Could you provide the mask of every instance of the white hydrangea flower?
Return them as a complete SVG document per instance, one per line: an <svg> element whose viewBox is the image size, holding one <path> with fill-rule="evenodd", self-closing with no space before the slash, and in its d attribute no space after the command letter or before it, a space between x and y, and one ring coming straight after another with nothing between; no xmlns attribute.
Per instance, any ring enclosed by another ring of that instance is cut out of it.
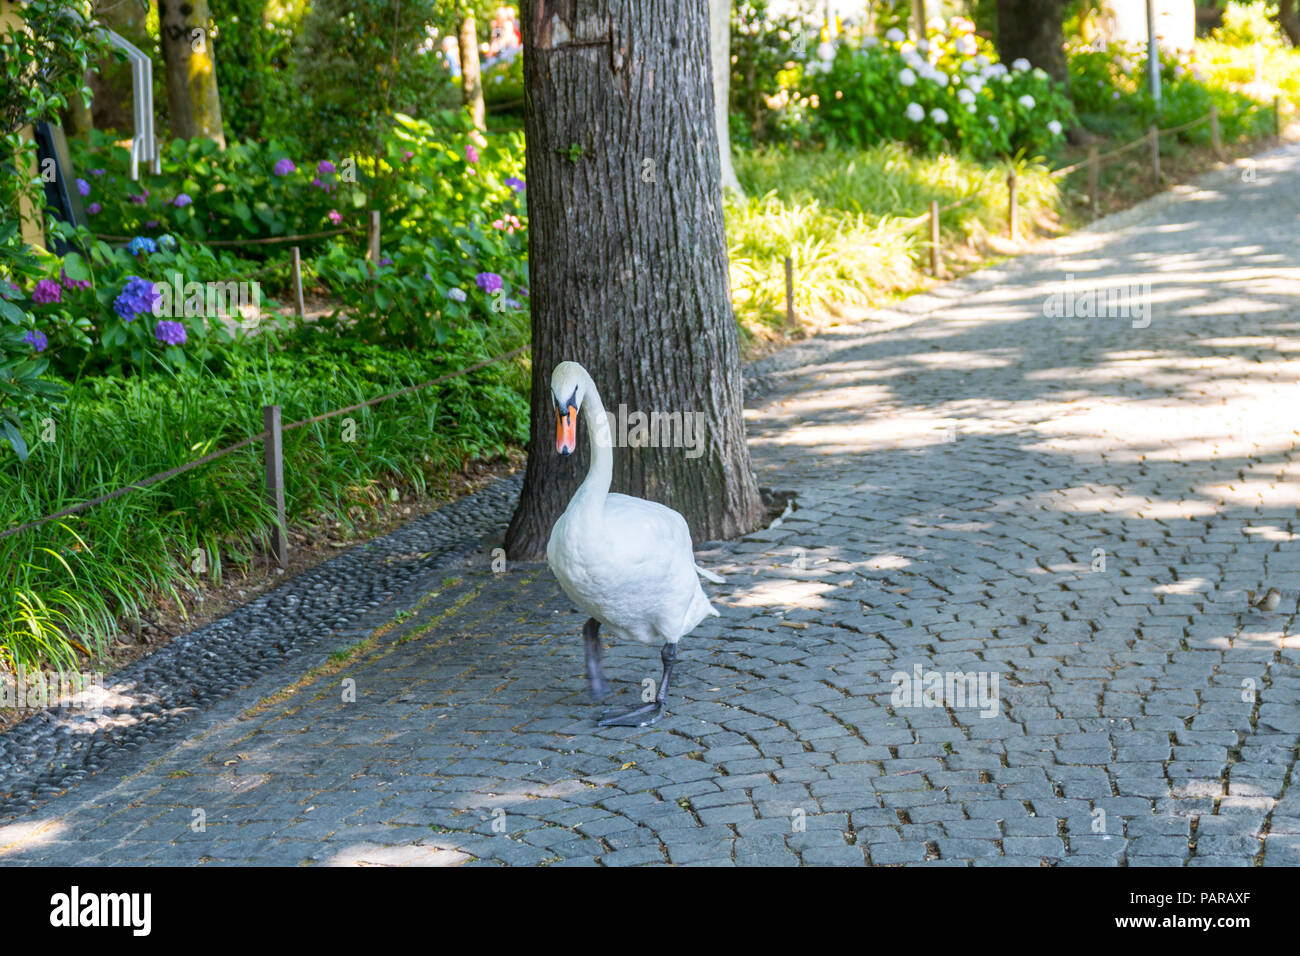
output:
<svg viewBox="0 0 1300 956"><path fill-rule="evenodd" d="M1063 128L1061 123L1054 119L1047 123L1047 127L1054 137L1061 135Z"/></svg>
<svg viewBox="0 0 1300 956"><path fill-rule="evenodd" d="M941 108L937 107L930 111L930 116L934 123L938 124L942 124L947 122L949 118L947 113Z"/></svg>
<svg viewBox="0 0 1300 956"><path fill-rule="evenodd" d="M966 83L974 93L980 92L984 85L984 79L977 75L971 75L966 79Z"/></svg>
<svg viewBox="0 0 1300 956"><path fill-rule="evenodd" d="M919 122L925 117L925 110L918 104L912 101L905 110L905 116L914 122Z"/></svg>
<svg viewBox="0 0 1300 956"><path fill-rule="evenodd" d="M961 63L960 68L962 72L969 73L974 73L978 68L974 60L966 60Z"/></svg>
<svg viewBox="0 0 1300 956"><path fill-rule="evenodd" d="M975 113L977 109L976 105L973 103L969 103L971 104L967 104L966 109L968 113Z"/></svg>
<svg viewBox="0 0 1300 956"><path fill-rule="evenodd" d="M905 67L898 73L898 80L904 87L913 87L917 81L916 74L909 67Z"/></svg>
<svg viewBox="0 0 1300 956"><path fill-rule="evenodd" d="M957 91L957 98L960 103L965 104L972 104L975 100L975 94L971 89L962 88Z"/></svg>
<svg viewBox="0 0 1300 956"><path fill-rule="evenodd" d="M467 299L467 294L460 288L453 287L448 289L446 293L447 298L459 302L465 302Z"/></svg>
<svg viewBox="0 0 1300 956"><path fill-rule="evenodd" d="M916 49L923 53L928 53L930 49L930 45L927 39L921 39L916 42Z"/></svg>
<svg viewBox="0 0 1300 956"><path fill-rule="evenodd" d="M899 29L895 27L886 32L885 37L886 41L893 43L901 43L905 38L904 33Z"/></svg>
<svg viewBox="0 0 1300 956"><path fill-rule="evenodd" d="M977 67L978 68L982 69L990 64L990 61L987 56L983 54L980 54L975 57L974 62Z"/></svg>
<svg viewBox="0 0 1300 956"><path fill-rule="evenodd" d="M987 117L990 123L996 130L999 126L999 121L997 116L991 114Z"/></svg>
<svg viewBox="0 0 1300 956"><path fill-rule="evenodd" d="M1024 94L1018 100L1019 104L1026 109L1031 110L1035 107L1035 100L1030 94Z"/></svg>
<svg viewBox="0 0 1300 956"><path fill-rule="evenodd" d="M935 16L926 22L926 27L928 31L940 33L946 32L947 28L947 24L943 17L939 16Z"/></svg>
<svg viewBox="0 0 1300 956"><path fill-rule="evenodd" d="M964 35L957 39L955 45L958 52L964 56L972 56L976 54L978 48L974 38L968 35Z"/></svg>
<svg viewBox="0 0 1300 956"><path fill-rule="evenodd" d="M863 46L867 48L873 48L879 45L879 39L873 35L868 35L863 40Z"/></svg>
<svg viewBox="0 0 1300 956"><path fill-rule="evenodd" d="M822 42L817 49L817 53L820 59L824 61L829 61L833 59L835 55L835 46L829 42Z"/></svg>
<svg viewBox="0 0 1300 956"><path fill-rule="evenodd" d="M1031 65L1028 60L1022 57L1014 60L1012 64L1013 69L1019 72L1026 72L1031 69Z"/></svg>

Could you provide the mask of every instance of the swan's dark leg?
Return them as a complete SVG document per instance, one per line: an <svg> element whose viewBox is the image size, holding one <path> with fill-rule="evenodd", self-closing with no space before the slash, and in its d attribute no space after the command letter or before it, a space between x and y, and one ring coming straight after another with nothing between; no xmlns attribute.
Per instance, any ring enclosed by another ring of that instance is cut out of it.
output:
<svg viewBox="0 0 1300 956"><path fill-rule="evenodd" d="M598 703L607 696L607 689L603 678L601 664L601 646L599 634L600 623L593 618L584 623L583 632L585 648L586 667L589 683L594 701Z"/></svg>
<svg viewBox="0 0 1300 956"><path fill-rule="evenodd" d="M661 656L663 671L654 700L643 704L633 709L619 712L608 710L598 723L601 726L645 726L655 723L663 714L677 652L677 643L666 643L662 649Z"/></svg>

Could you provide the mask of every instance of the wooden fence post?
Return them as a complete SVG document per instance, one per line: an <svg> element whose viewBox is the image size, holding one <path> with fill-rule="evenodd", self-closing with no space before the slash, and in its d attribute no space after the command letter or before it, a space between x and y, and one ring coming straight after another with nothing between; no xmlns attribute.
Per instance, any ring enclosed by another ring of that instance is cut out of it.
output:
<svg viewBox="0 0 1300 956"><path fill-rule="evenodd" d="M1211 143L1216 158L1220 158L1222 153L1218 111L1215 103L1210 104L1209 120Z"/></svg>
<svg viewBox="0 0 1300 956"><path fill-rule="evenodd" d="M1159 137L1159 130L1157 125L1152 124L1150 128L1149 134L1151 142L1151 153L1154 181L1158 187L1161 179L1160 162Z"/></svg>
<svg viewBox="0 0 1300 956"><path fill-rule="evenodd" d="M1097 146L1091 145L1088 152L1088 188L1091 214L1093 218L1097 218L1099 207L1099 154Z"/></svg>
<svg viewBox="0 0 1300 956"><path fill-rule="evenodd" d="M380 259L381 237L381 219L379 210L372 210L369 215L367 234L367 249L366 258L377 265Z"/></svg>
<svg viewBox="0 0 1300 956"><path fill-rule="evenodd" d="M1008 236L1012 242L1018 241L1018 187L1015 169L1008 171L1007 180L1008 202Z"/></svg>
<svg viewBox="0 0 1300 956"><path fill-rule="evenodd" d="M263 406L265 436L264 443L267 500L275 510L276 523L272 531L272 551L281 568L287 567L288 557L287 526L286 520L281 422L281 407L277 405Z"/></svg>
<svg viewBox="0 0 1300 956"><path fill-rule="evenodd" d="M791 326L795 325L796 317L794 302L794 282L792 257L786 256L784 260L786 305L786 315L787 323Z"/></svg>
<svg viewBox="0 0 1300 956"><path fill-rule="evenodd" d="M940 238L939 205L937 201L931 200L929 209L930 219L930 269L933 276L938 277L940 273Z"/></svg>
<svg viewBox="0 0 1300 956"><path fill-rule="evenodd" d="M293 246L291 250L292 279L296 301L296 312L299 319L304 318L305 312L302 283L300 252L299 246Z"/></svg>

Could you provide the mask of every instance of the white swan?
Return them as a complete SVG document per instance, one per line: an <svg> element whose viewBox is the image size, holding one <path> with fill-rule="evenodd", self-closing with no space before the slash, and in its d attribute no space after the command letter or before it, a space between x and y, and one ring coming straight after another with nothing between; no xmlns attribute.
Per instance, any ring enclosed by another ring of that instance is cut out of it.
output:
<svg viewBox="0 0 1300 956"><path fill-rule="evenodd" d="M724 579L696 566L688 524L681 514L661 504L609 491L612 472L612 441L603 403L591 376L576 362L561 362L553 372L551 387L557 415L556 452L568 455L576 449L578 410L588 427L591 461L588 475L553 528L547 547L547 561L566 595L591 618L584 626L587 671L592 691L598 702L606 693L600 663L600 628L602 624L617 638L631 638L648 643L662 643L663 672L653 701L624 712L606 712L600 725L645 726L662 716L679 639L694 629L705 616L718 615L700 586L698 575L721 584Z"/></svg>

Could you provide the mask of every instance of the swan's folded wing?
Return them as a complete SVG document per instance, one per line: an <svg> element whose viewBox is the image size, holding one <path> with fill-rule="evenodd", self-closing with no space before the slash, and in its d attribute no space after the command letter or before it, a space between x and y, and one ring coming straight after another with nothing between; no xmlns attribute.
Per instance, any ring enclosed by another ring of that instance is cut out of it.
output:
<svg viewBox="0 0 1300 956"><path fill-rule="evenodd" d="M620 563L646 567L650 577L673 576L689 568L691 577L695 576L692 544L688 524L679 513L661 504L620 494L610 494L605 501L605 527L612 537L607 547L618 556Z"/></svg>

